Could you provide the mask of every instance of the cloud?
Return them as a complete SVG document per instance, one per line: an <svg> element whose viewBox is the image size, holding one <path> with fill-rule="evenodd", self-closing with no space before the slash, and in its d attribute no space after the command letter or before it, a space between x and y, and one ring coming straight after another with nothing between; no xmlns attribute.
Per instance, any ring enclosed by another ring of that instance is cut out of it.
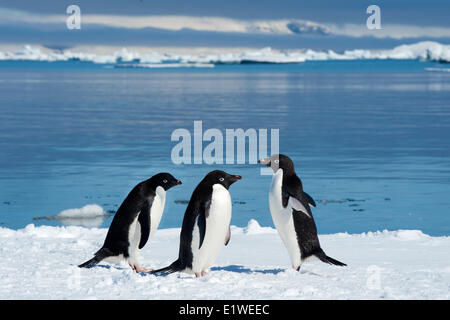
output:
<svg viewBox="0 0 450 320"><path fill-rule="evenodd" d="M450 38L450 28L442 27L424 26L397 24L390 24L382 25L382 29L369 30L365 24L346 24L342 25L329 25L332 34L357 38L362 37L389 38L393 39L416 38Z"/></svg>
<svg viewBox="0 0 450 320"><path fill-rule="evenodd" d="M256 20L252 21L242 20L220 17L204 17L182 16L138 16L82 15L83 23L102 25L111 27L135 29L148 28L148 27L173 31L177 31L185 29L189 29L197 31L221 32L232 33L258 33L281 34L329 34L328 28L310 21L296 20Z"/></svg>
<svg viewBox="0 0 450 320"><path fill-rule="evenodd" d="M383 25L381 30L369 30L364 23L358 24L321 24L306 20L292 19L264 20L244 20L222 17L203 17L176 15L144 16L85 14L82 11L81 20L82 25L93 25L125 29L140 29L151 28L172 31L191 30L205 32L250 34L296 35L335 35L356 38L367 37L396 39L413 38L450 38L450 28L441 27L394 24ZM56 24L64 26L68 15L54 15L40 14L0 7L0 25L44 25L51 26Z"/></svg>
<svg viewBox="0 0 450 320"><path fill-rule="evenodd" d="M65 23L67 16L61 15L46 15L24 11L5 8L0 7L0 24L8 25L9 24L34 24L38 23L42 24Z"/></svg>
<svg viewBox="0 0 450 320"><path fill-rule="evenodd" d="M135 29L152 28L173 31L188 29L196 31L200 31L230 33L247 33L278 34L282 35L291 34L329 34L328 28L322 25L309 21L294 19L268 20L241 20L223 17L201 17L176 15L154 16L135 16L113 15L85 14L81 13L81 20L82 24L93 25L99 25L109 27L129 29ZM46 15L30 13L25 11L16 10L5 8L0 8L0 24L49 24L64 23L69 15Z"/></svg>

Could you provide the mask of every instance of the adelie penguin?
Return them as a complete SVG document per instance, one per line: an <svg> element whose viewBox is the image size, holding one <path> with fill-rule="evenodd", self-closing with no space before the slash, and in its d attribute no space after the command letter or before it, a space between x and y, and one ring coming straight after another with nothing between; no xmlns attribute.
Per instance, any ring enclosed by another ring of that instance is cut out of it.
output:
<svg viewBox="0 0 450 320"><path fill-rule="evenodd" d="M158 270L153 271L150 273L163 273L168 274L179 271L194 274L198 277L205 276L217 257L223 245L227 245L230 240L230 223L232 211L232 207L231 198L228 189L235 182L241 179L241 176L229 174L218 169L207 174L204 179L200 182L192 194L184 216L180 237L179 255L178 259L169 266Z"/></svg>
<svg viewBox="0 0 450 320"><path fill-rule="evenodd" d="M316 227L310 206L316 206L313 198L303 191L302 183L300 179L296 174L294 170L294 164L290 158L281 154L277 154L267 158L259 160L258 162L272 168L274 173L269 193L269 205L272 218L275 226L282 240L288 251L292 265L295 270L299 271L302 263L309 258L315 257L326 263L341 266L345 266L345 264L326 255L320 246Z"/></svg>
<svg viewBox="0 0 450 320"><path fill-rule="evenodd" d="M89 268L103 261L111 263L116 263L122 260L126 260L132 269L138 272L146 272L151 270L141 267L139 260L140 251L155 233L159 225L165 206L166 191L174 186L182 184L169 173L159 173L149 179L137 184L128 195L119 208L114 217L103 245L101 249L97 251L92 259L80 265L81 268Z"/></svg>

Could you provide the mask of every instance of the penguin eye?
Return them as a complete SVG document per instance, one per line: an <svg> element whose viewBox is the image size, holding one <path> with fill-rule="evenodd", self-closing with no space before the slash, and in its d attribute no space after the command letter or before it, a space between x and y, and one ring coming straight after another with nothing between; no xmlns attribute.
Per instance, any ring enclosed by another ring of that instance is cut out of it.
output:
<svg viewBox="0 0 450 320"><path fill-rule="evenodd" d="M274 160L275 165L276 164L279 164L279 160L277 159L278 160Z"/></svg>
<svg viewBox="0 0 450 320"><path fill-rule="evenodd" d="M167 180L165 179L164 178L163 183L167 183Z"/></svg>
<svg viewBox="0 0 450 320"><path fill-rule="evenodd" d="M224 180L224 178L222 177L218 179L220 180L219 181L223 182Z"/></svg>

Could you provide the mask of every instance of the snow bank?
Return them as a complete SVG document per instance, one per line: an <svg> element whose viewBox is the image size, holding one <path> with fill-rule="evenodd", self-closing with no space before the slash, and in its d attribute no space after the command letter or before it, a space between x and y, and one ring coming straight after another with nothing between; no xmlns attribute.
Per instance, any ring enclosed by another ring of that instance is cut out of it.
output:
<svg viewBox="0 0 450 320"><path fill-rule="evenodd" d="M261 226L253 219L245 228L232 227L231 241L222 251L210 273L205 277L197 279L189 275L179 273L166 276L143 275L134 273L127 265L104 265L89 269L78 269L77 265L92 257L93 253L102 245L108 229L100 228L35 226L31 225L18 231L0 227L0 279L0 299L450 299L450 237L431 237L417 230L379 231L353 235L346 233L319 236L322 246L328 255L347 263L349 267L335 267L316 261L305 262L300 273L291 269L287 253L275 229ZM143 266L156 268L168 265L177 257L180 229L161 229L142 252Z"/></svg>
<svg viewBox="0 0 450 320"><path fill-rule="evenodd" d="M276 234L276 230L272 228L268 227L261 227L259 223L254 219L251 219L248 223L247 227L243 229L241 229L242 231L245 234L256 234L273 233L275 232ZM236 228L236 232L238 232L239 229L240 231L240 228Z"/></svg>
<svg viewBox="0 0 450 320"><path fill-rule="evenodd" d="M52 51L48 49L35 48L27 45L19 52L0 52L0 60L10 60L55 61L67 61L71 60L92 62L102 64L115 64L138 68L153 68L165 63L169 67L185 67L189 66L200 67L209 67L219 64L264 63L299 63L309 60L345 60L368 59L421 59L435 61L450 62L450 45L445 45L437 42L425 41L414 44L401 45L389 50L348 50L341 53L337 53L331 50L327 51L317 51L308 49L280 51L269 48L265 48L258 50L248 50L240 52L228 52L209 54L162 54L155 52L148 53L130 52L125 48L110 54L98 54L83 52L74 52L70 50L60 51Z"/></svg>

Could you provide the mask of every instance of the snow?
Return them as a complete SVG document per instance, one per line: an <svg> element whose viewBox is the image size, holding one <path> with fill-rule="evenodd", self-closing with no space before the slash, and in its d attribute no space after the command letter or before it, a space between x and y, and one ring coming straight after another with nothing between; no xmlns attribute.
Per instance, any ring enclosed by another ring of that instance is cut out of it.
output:
<svg viewBox="0 0 450 320"><path fill-rule="evenodd" d="M57 213L57 217L69 219L69 218L73 219L80 218L91 218L100 216L104 216L107 214L106 213L102 207L96 204L90 204L80 208L72 209L68 209L61 211L58 215Z"/></svg>
<svg viewBox="0 0 450 320"><path fill-rule="evenodd" d="M254 219L251 219L248 224L247 227L242 230L243 233L252 235L253 234L270 233L274 233L278 232L274 229L269 227L261 227L258 222Z"/></svg>
<svg viewBox="0 0 450 320"><path fill-rule="evenodd" d="M450 72L450 68L425 68L426 71L435 72Z"/></svg>
<svg viewBox="0 0 450 320"><path fill-rule="evenodd" d="M215 64L205 63L140 63L136 64L119 64L114 67L125 68L178 68L182 67L187 68L213 68Z"/></svg>
<svg viewBox="0 0 450 320"><path fill-rule="evenodd" d="M116 64L120 65L125 62L128 67L154 68L166 63L168 67L185 67L189 66L200 67L211 67L215 64L238 64L243 62L264 63L300 63L306 61L329 60L389 59L415 59L450 62L450 46L432 41L424 41L413 44L401 45L389 50L367 50L363 49L347 50L342 53L337 53L331 50L325 51L317 51L309 49L281 51L270 48L254 49L246 49L230 52L225 51L217 52L211 48L211 53L193 54L186 54L130 51L126 48L110 53L102 53L76 52L71 50L59 51L52 51L46 48L33 47L26 45L19 52L0 51L0 60L21 60L46 61L50 62L76 60L104 64Z"/></svg>
<svg viewBox="0 0 450 320"><path fill-rule="evenodd" d="M163 276L135 273L126 264L112 265L105 264L91 269L79 269L77 265L92 257L93 253L101 247L108 229L73 226L58 227L29 225L20 231L0 227L0 277L0 299L450 299L450 237L431 237L418 230L379 231L360 234L343 233L319 236L323 248L328 255L346 263L349 267L335 267L313 259L303 265L300 274L291 269L287 253L276 231L268 227L261 227L256 220L251 220L246 228L233 227L230 244L223 249L210 273L206 277L198 278L180 273ZM177 257L180 228L159 230L142 252L143 266L156 268L166 266Z"/></svg>

